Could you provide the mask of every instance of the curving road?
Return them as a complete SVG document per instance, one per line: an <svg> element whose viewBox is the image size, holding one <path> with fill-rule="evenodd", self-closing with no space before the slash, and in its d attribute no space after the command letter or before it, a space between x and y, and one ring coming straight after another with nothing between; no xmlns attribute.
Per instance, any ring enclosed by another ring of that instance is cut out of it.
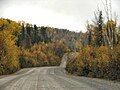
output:
<svg viewBox="0 0 120 90"><path fill-rule="evenodd" d="M65 62L62 62L64 65L60 65L60 67L45 67L33 68L29 68L23 69L12 75L4 76L0 76L0 90L120 90L120 83L116 82L109 81L98 79L89 78L83 77L74 76L66 74L66 71L64 69L65 65ZM63 59L63 61L67 61L65 60Z"/></svg>
<svg viewBox="0 0 120 90"><path fill-rule="evenodd" d="M58 67L41 67L39 68L28 68L20 70L20 71L13 75L8 76L0 77L0 90L120 90L120 85L119 83L115 83L111 81L107 81L98 79L94 79L90 78L82 77L73 76L65 74L65 72L64 68Z"/></svg>

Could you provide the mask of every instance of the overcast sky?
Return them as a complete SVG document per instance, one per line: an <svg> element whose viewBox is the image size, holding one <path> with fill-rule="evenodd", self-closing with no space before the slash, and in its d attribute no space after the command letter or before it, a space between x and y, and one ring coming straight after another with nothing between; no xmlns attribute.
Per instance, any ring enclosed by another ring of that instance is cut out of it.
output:
<svg viewBox="0 0 120 90"><path fill-rule="evenodd" d="M98 9L97 8L98 6L102 8L103 7L102 0L0 0L0 17L7 18L17 21L20 20L24 20L24 21L32 24L36 24L40 26L47 26L59 28L63 28L75 31L81 31L79 30L85 31L85 29L86 21L89 20L89 21L93 19L94 17L94 16L93 12ZM112 2L113 11L118 15L118 19L120 16L120 0L111 0Z"/></svg>

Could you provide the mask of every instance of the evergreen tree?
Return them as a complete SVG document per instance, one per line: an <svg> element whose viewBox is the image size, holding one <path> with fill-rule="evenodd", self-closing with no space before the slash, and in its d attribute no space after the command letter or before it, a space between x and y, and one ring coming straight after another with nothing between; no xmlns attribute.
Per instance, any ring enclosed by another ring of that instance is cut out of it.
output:
<svg viewBox="0 0 120 90"><path fill-rule="evenodd" d="M27 23L26 26L26 30L28 35L31 36L31 28L29 23Z"/></svg>
<svg viewBox="0 0 120 90"><path fill-rule="evenodd" d="M38 43L38 28L35 24L34 27L34 43Z"/></svg>
<svg viewBox="0 0 120 90"><path fill-rule="evenodd" d="M22 23L22 39L25 39L25 30L24 23Z"/></svg>
<svg viewBox="0 0 120 90"><path fill-rule="evenodd" d="M90 28L90 27L89 23L87 26L88 32L88 43L86 44L91 45L92 39L92 32Z"/></svg>
<svg viewBox="0 0 120 90"><path fill-rule="evenodd" d="M103 22L102 11L99 11L99 16L97 20L96 34L96 46L100 46L104 45L104 41L103 30Z"/></svg>

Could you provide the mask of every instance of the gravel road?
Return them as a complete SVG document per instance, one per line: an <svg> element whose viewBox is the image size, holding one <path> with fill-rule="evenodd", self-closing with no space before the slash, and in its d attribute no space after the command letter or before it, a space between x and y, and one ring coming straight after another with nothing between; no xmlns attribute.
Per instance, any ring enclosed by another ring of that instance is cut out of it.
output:
<svg viewBox="0 0 120 90"><path fill-rule="evenodd" d="M64 69L65 68L59 67L42 67L38 68L29 68L23 69L18 72L15 74L9 76L1 77L0 80L0 90L120 90L120 83L116 82L108 81L99 79L95 79L83 77L74 76L70 75L67 75Z"/></svg>
<svg viewBox="0 0 120 90"><path fill-rule="evenodd" d="M22 69L14 74L5 76L0 76L0 90L120 90L120 83L118 82L109 81L105 80L89 78L85 77L82 77L74 76L66 74L66 71L64 69L66 63L62 62L64 65L60 65L60 67L44 67L28 68Z"/></svg>

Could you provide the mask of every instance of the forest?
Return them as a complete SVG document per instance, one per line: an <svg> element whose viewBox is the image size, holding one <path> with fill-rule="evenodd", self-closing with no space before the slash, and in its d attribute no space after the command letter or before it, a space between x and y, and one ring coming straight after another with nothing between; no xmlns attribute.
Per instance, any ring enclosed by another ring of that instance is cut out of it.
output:
<svg viewBox="0 0 120 90"><path fill-rule="evenodd" d="M82 37L82 32L80 33L72 32L68 30L55 28L49 27L38 27L37 25L33 25L28 23L26 23L23 21L16 22L9 19L1 18L0 21L0 75L13 73L21 68L33 67L46 66L54 66L59 65L61 61L61 57L62 57L64 53L72 52L77 50L78 52L80 49L81 41L80 34Z"/></svg>
<svg viewBox="0 0 120 90"><path fill-rule="evenodd" d="M67 64L66 69L69 73L81 76L91 77L98 78L103 78L113 80L119 80L120 82L120 27L117 22L116 17L114 20L109 10L108 12L106 8L106 18L103 14L103 11L98 9L94 14L95 18L92 22L94 23L87 23L87 27L86 25L87 30L85 33L81 32L76 32L70 31L66 29L62 29L50 27L38 26L35 24L33 25L24 21L20 21L16 22L9 19L1 18L0 19L0 75L10 74L15 72L21 69L22 68L34 67L47 66L58 66L60 65L62 56L66 53L77 52L79 53L77 57L73 60L68 60Z"/></svg>

